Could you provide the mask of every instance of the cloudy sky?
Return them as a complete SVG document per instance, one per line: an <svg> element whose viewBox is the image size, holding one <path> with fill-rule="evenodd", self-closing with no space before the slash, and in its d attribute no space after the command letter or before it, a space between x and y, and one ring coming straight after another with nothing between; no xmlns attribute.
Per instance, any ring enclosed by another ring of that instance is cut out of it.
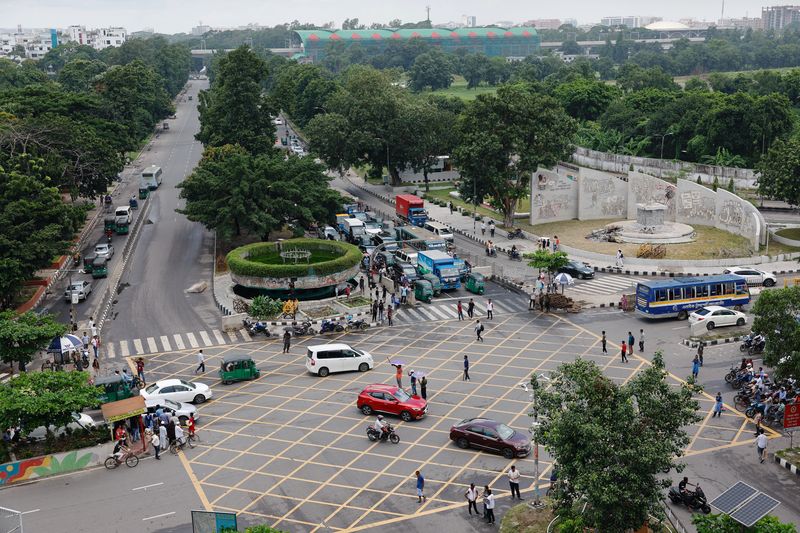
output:
<svg viewBox="0 0 800 533"><path fill-rule="evenodd" d="M187 32L201 21L211 26L232 27L253 23L273 25L296 20L321 24L327 21L335 21L338 26L346 18L359 18L362 23L383 22L396 18L406 21L425 20L425 5L431 5L431 19L436 23L461 20L462 15L475 15L479 24L490 24L503 19L518 22L538 18L575 18L581 23L595 22L605 15L656 15L668 20L691 17L699 19L716 20L720 14L723 0L617 0L613 2L599 2L595 0L562 0L558 2L538 0L387 0L382 1L348 0L182 0L0 0L0 28L10 28L20 24L24 27L64 27L75 24L91 27L124 26L131 32L150 27L161 33ZM760 16L761 6L781 3L767 0L725 0L725 17Z"/></svg>

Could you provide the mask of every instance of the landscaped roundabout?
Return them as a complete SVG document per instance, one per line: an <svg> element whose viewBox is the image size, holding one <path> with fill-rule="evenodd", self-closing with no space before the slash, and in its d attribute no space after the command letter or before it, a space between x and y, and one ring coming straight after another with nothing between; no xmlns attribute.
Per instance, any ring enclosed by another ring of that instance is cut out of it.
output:
<svg viewBox="0 0 800 533"><path fill-rule="evenodd" d="M362 254L357 247L343 242L315 239L293 239L284 241L254 243L234 249L227 255L227 261L234 287L235 293L246 298L263 295L275 298L285 298L290 295L291 283L295 284L292 297L302 300L327 298L335 295L336 287L345 283L357 275Z"/></svg>

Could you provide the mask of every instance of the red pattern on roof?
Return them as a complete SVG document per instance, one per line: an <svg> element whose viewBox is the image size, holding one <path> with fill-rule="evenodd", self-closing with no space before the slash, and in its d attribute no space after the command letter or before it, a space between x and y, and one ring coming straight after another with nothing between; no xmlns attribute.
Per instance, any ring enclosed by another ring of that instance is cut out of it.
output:
<svg viewBox="0 0 800 533"><path fill-rule="evenodd" d="M432 38L441 38L441 36L440 34L436 32L432 32L431 35Z"/></svg>
<svg viewBox="0 0 800 533"><path fill-rule="evenodd" d="M319 41L320 39L316 34L312 34L309 38L310 41Z"/></svg>
<svg viewBox="0 0 800 533"><path fill-rule="evenodd" d="M526 30L522 32L522 35L525 37L530 37L531 35L532 34L528 31Z"/></svg>
<svg viewBox="0 0 800 533"><path fill-rule="evenodd" d="M381 40L382 38L383 37L379 34L377 33L373 33L371 37L376 40Z"/></svg>
<svg viewBox="0 0 800 533"><path fill-rule="evenodd" d="M471 38L477 38L478 36L479 35L475 32L471 32L467 35Z"/></svg>
<svg viewBox="0 0 800 533"><path fill-rule="evenodd" d="M498 35L496 33L489 31L491 32L487 32L487 37L490 38L494 38Z"/></svg>
<svg viewBox="0 0 800 533"><path fill-rule="evenodd" d="M509 31L506 31L504 34L505 37L512 37L514 36L513 32Z"/></svg>
<svg viewBox="0 0 800 533"><path fill-rule="evenodd" d="M358 34L355 33L351 34L351 39L356 40L360 40L361 38L362 37Z"/></svg>
<svg viewBox="0 0 800 533"><path fill-rule="evenodd" d="M333 33L330 37L331 40L341 40L341 37L337 34Z"/></svg>
<svg viewBox="0 0 800 533"><path fill-rule="evenodd" d="M393 39L400 39L403 37L397 33L393 33L391 37Z"/></svg>
<svg viewBox="0 0 800 533"><path fill-rule="evenodd" d="M460 39L460 35L456 32L454 31L450 33L450 36L455 39Z"/></svg>

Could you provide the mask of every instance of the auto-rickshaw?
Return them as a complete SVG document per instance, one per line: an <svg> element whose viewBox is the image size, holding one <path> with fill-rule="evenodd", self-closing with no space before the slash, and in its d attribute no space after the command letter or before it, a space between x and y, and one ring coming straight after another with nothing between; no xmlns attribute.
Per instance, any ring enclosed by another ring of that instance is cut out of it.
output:
<svg viewBox="0 0 800 533"><path fill-rule="evenodd" d="M417 300L427 302L425 303L430 303L433 297L433 289L430 282L424 279L419 279L414 282L414 295Z"/></svg>
<svg viewBox="0 0 800 533"><path fill-rule="evenodd" d="M422 278L430 282L433 292L434 296L437 296L441 294L442 287L440 279L435 275L431 273L422 274Z"/></svg>
<svg viewBox="0 0 800 533"><path fill-rule="evenodd" d="M239 381L255 379L260 376L260 370L256 368L255 363L249 355L237 354L227 354L223 357L219 374L223 384L233 383Z"/></svg>
<svg viewBox="0 0 800 533"><path fill-rule="evenodd" d="M107 277L108 273L107 260L105 257L95 257L92 263L92 276L94 279Z"/></svg>
<svg viewBox="0 0 800 533"><path fill-rule="evenodd" d="M121 375L114 374L114 375L98 377L93 384L98 388L100 395L99 399L101 403L107 403L125 399L134 396L134 392L131 390L131 386L125 381Z"/></svg>
<svg viewBox="0 0 800 533"><path fill-rule="evenodd" d="M108 217L104 217L104 232L109 231L107 230L115 231L116 227L115 222L115 217L113 216L106 216Z"/></svg>
<svg viewBox="0 0 800 533"><path fill-rule="evenodd" d="M97 256L93 254L89 254L83 257L83 271L88 274L93 272L93 264Z"/></svg>
<svg viewBox="0 0 800 533"><path fill-rule="evenodd" d="M468 291L480 295L484 293L485 289L485 280L483 275L478 273L470 272L466 278L465 286Z"/></svg>
<svg viewBox="0 0 800 533"><path fill-rule="evenodd" d="M143 188L139 188L139 199L144 200L148 198L150 193L150 192L149 188L145 187Z"/></svg>
<svg viewBox="0 0 800 533"><path fill-rule="evenodd" d="M117 223L116 226L116 233L120 235L129 233L129 224L126 222L122 223Z"/></svg>

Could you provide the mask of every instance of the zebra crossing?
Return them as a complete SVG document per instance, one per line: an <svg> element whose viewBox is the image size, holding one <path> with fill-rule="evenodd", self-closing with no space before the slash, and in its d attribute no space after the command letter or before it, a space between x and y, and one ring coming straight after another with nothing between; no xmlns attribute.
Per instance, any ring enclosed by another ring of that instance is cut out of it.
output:
<svg viewBox="0 0 800 533"><path fill-rule="evenodd" d="M458 315L457 308L457 301L461 300L465 318L467 318L467 306L469 298L452 298L435 298L431 304L420 303L413 307L401 307L393 317L393 322L401 324L424 321L435 321L456 319ZM524 312L528 312L528 300L520 298L505 298L501 301L493 299L494 314L497 316ZM486 316L486 300L475 301L475 318L481 318Z"/></svg>
<svg viewBox="0 0 800 533"><path fill-rule="evenodd" d="M637 282L636 278L632 278L624 276L602 276L597 278L586 281L576 281L575 284L567 288L567 293L579 293L590 295L600 295L619 294L625 292L630 292L634 290Z"/></svg>
<svg viewBox="0 0 800 533"><path fill-rule="evenodd" d="M232 344L251 341L251 337L247 331L243 329L223 332L216 329L208 331L204 330L180 334L164 335L107 342L101 345L101 356L111 359L179 350L194 349Z"/></svg>

